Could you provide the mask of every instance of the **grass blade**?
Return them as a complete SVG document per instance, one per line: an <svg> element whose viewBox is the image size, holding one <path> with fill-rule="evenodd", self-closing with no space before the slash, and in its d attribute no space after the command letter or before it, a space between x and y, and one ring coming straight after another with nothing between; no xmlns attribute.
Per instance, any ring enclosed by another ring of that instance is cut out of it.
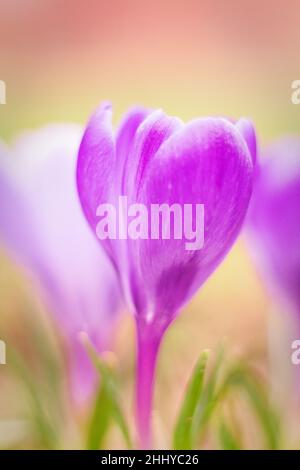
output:
<svg viewBox="0 0 300 470"><path fill-rule="evenodd" d="M82 333L81 338L83 343L95 367L99 372L101 384L99 393L96 402L88 433L88 448L97 449L102 445L111 420L115 422L119 428L122 434L128 448L132 448L131 438L128 426L120 405L117 390L117 386L115 377L109 366L101 359L86 335Z"/></svg>
<svg viewBox="0 0 300 470"><path fill-rule="evenodd" d="M208 351L203 351L195 367L188 385L187 389L179 415L175 429L173 440L173 445L175 449L188 450L192 448L192 423L193 417L202 394L205 373L208 357Z"/></svg>
<svg viewBox="0 0 300 470"><path fill-rule="evenodd" d="M242 366L236 366L229 374L224 385L225 389L230 387L237 386L241 388L241 390L245 392L255 412L265 436L267 449L278 449L279 445L281 432L280 427L280 423L277 415L268 402L266 394L259 381L250 370Z"/></svg>
<svg viewBox="0 0 300 470"><path fill-rule="evenodd" d="M110 422L110 417L111 411L110 400L107 393L107 387L101 383L96 399L91 419L89 426L87 437L87 444L86 446L88 450L97 450L103 448L103 444Z"/></svg>
<svg viewBox="0 0 300 470"><path fill-rule="evenodd" d="M219 439L220 447L223 450L238 450L242 449L241 444L228 425L226 424L224 420L222 420L219 429L218 435Z"/></svg>
<svg viewBox="0 0 300 470"><path fill-rule="evenodd" d="M203 391L201 398L198 402L197 405L192 422L192 448L197 448L199 443L203 438L204 435L211 416L215 409L221 397L217 391L217 386L219 378L221 366L223 362L224 354L223 348L220 348L218 352L216 360L213 368L207 383Z"/></svg>

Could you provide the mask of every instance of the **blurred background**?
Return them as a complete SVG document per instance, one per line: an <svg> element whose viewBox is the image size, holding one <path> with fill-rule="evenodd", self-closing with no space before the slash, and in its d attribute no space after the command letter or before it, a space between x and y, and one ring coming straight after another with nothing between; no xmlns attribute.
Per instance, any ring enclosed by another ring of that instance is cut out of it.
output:
<svg viewBox="0 0 300 470"><path fill-rule="evenodd" d="M0 79L5 81L7 89L6 105L0 106L0 135L7 142L20 131L38 127L49 122L85 122L92 111L103 100L111 100L114 107L114 123L118 122L123 112L134 103L153 108L163 108L168 114L177 115L185 120L204 115L246 116L254 120L261 145L274 137L299 131L300 107L291 104L291 82L299 78L300 4L297 0L260 1L154 0L148 2L137 0L112 1L92 0L0 0ZM221 341L228 345L231 355L245 357L254 362L269 384L271 371L268 344L270 301L248 255L241 237L224 262L185 309L166 335L159 360L156 394L156 437L159 447L169 446L168 436L173 425L186 381L201 350L207 348L214 350ZM37 351L32 329L34 323L39 338L47 337L51 354L58 354L55 332L29 280L9 259L2 249L0 260L0 339L5 340L9 348L16 344L33 363L47 375L42 357ZM0 447L38 447L43 445L29 435L25 419L28 397L10 372L12 366L8 355L6 366L0 365ZM129 417L133 415L134 327L131 317L125 315L120 322L114 348L122 373L122 397ZM80 439L71 424L65 433L63 446L80 446ZM112 435L107 446L121 446L119 437ZM254 436L250 437L250 446L258 446ZM291 437L293 444L297 439L297 433Z"/></svg>

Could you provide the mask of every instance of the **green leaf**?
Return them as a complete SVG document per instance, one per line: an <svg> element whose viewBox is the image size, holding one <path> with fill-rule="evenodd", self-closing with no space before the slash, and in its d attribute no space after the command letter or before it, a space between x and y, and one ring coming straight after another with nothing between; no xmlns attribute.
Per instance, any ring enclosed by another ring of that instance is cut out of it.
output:
<svg viewBox="0 0 300 470"><path fill-rule="evenodd" d="M92 361L99 374L101 383L91 420L88 433L87 445L88 449L99 449L102 445L110 424L113 420L119 428L122 434L128 448L132 448L132 446L129 428L119 403L118 389L116 379L111 369L98 355L96 351L90 342L87 336L83 334L81 337L83 342Z"/></svg>
<svg viewBox="0 0 300 470"><path fill-rule="evenodd" d="M258 420L264 433L266 442L266 447L270 449L278 449L281 435L280 422L277 415L269 403L265 392L261 384L252 371L241 365L238 365L232 369L225 380L223 392L227 393L229 388L237 386L241 388L241 390L245 392L256 414Z"/></svg>
<svg viewBox="0 0 300 470"><path fill-rule="evenodd" d="M101 449L110 423L111 407L110 399L108 395L108 387L101 383L96 399L88 431L87 440L87 450L94 450Z"/></svg>
<svg viewBox="0 0 300 470"><path fill-rule="evenodd" d="M241 363L236 364L223 372L221 377L221 368L224 356L222 347L219 352L216 361L208 378L204 385L204 376L207 358L201 356L191 379L176 426L173 440L175 449L190 449L199 448L204 437L213 415L231 392L237 387L245 394L254 411L265 437L266 449L278 449L280 445L281 433L280 422L275 411L268 401L266 392L259 379L253 371ZM242 446L238 439L226 423L222 422L219 429L219 439L221 446L225 449L230 448L240 449Z"/></svg>
<svg viewBox="0 0 300 470"><path fill-rule="evenodd" d="M197 445L202 439L204 435L212 414L219 402L221 397L217 391L217 386L219 378L221 366L223 361L224 356L224 352L223 348L220 348L217 354L217 357L213 368L207 383L203 391L202 395L198 401L196 409L193 417L192 424L192 448L198 447Z"/></svg>
<svg viewBox="0 0 300 470"><path fill-rule="evenodd" d="M190 380L187 389L175 428L173 439L173 445L175 449L187 450L192 449L192 423L195 412L200 399L201 399L204 381L204 377L209 353L207 351L203 351L194 369Z"/></svg>
<svg viewBox="0 0 300 470"><path fill-rule="evenodd" d="M39 386L35 379L30 367L26 363L21 355L18 351L11 348L9 352L10 354L10 362L12 365L18 378L22 382L30 398L33 418L33 424L35 428L35 433L39 440L40 444L43 448L49 449L58 448L58 433L54 426L51 413L47 413L48 409L43 402L43 395Z"/></svg>
<svg viewBox="0 0 300 470"><path fill-rule="evenodd" d="M240 450L241 448L241 444L238 439L233 433L233 432L230 428L225 422L226 421L222 420L220 425L218 434L220 446L222 450Z"/></svg>

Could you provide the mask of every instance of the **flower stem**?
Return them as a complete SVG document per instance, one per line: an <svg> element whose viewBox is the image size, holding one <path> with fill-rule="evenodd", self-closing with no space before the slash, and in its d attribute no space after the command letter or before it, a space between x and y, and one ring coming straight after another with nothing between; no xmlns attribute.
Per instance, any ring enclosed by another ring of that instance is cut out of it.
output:
<svg viewBox="0 0 300 470"><path fill-rule="evenodd" d="M137 320L137 363L136 400L136 413L139 442L140 447L144 449L148 449L152 447L152 439L151 420L155 371L158 351L163 333L163 330L158 333L154 331L153 325L149 324L142 320Z"/></svg>

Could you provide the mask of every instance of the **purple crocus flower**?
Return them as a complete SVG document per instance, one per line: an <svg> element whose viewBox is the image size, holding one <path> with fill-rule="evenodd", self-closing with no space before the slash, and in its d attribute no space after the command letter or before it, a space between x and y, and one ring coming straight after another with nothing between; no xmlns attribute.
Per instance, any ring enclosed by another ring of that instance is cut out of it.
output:
<svg viewBox="0 0 300 470"><path fill-rule="evenodd" d="M99 204L116 204L120 195L125 195L130 203L139 203L150 209L151 204L180 204L204 204L205 215L204 248L196 251L187 250L184 239L157 239L141 236L136 239L117 237L108 238L101 241L118 274L125 298L136 319L138 349L137 372L137 422L141 446L151 446L150 418L152 403L153 380L157 353L163 334L181 308L201 286L223 259L236 239L244 219L252 189L253 163L256 147L255 134L251 125L245 118L235 124L224 118L196 119L186 124L177 118L167 116L161 110L152 112L135 107L126 114L116 134L112 130L111 120L112 112L110 104L103 104L92 116L85 131L79 150L77 176L79 194L84 212L93 230L97 232L99 217ZM124 213L119 224L124 228Z"/></svg>
<svg viewBox="0 0 300 470"><path fill-rule="evenodd" d="M2 145L0 149L0 239L16 261L30 273L37 284L49 310L54 314L56 324L66 343L70 368L70 380L71 392L76 405L83 405L91 395L97 383L96 374L79 339L79 332L85 331L96 348L101 351L110 346L113 323L120 305L119 289L113 269L99 246L82 213L76 187L76 163L77 153L82 133L80 125L50 125L38 131L25 134L17 140L10 150Z"/></svg>
<svg viewBox="0 0 300 470"><path fill-rule="evenodd" d="M282 303L291 311L295 313L299 324L300 312L300 184L300 137L285 137L276 141L264 150L260 163L257 167L257 174L255 180L253 195L247 220L247 232L249 244L254 259L267 284L269 291L274 298Z"/></svg>

